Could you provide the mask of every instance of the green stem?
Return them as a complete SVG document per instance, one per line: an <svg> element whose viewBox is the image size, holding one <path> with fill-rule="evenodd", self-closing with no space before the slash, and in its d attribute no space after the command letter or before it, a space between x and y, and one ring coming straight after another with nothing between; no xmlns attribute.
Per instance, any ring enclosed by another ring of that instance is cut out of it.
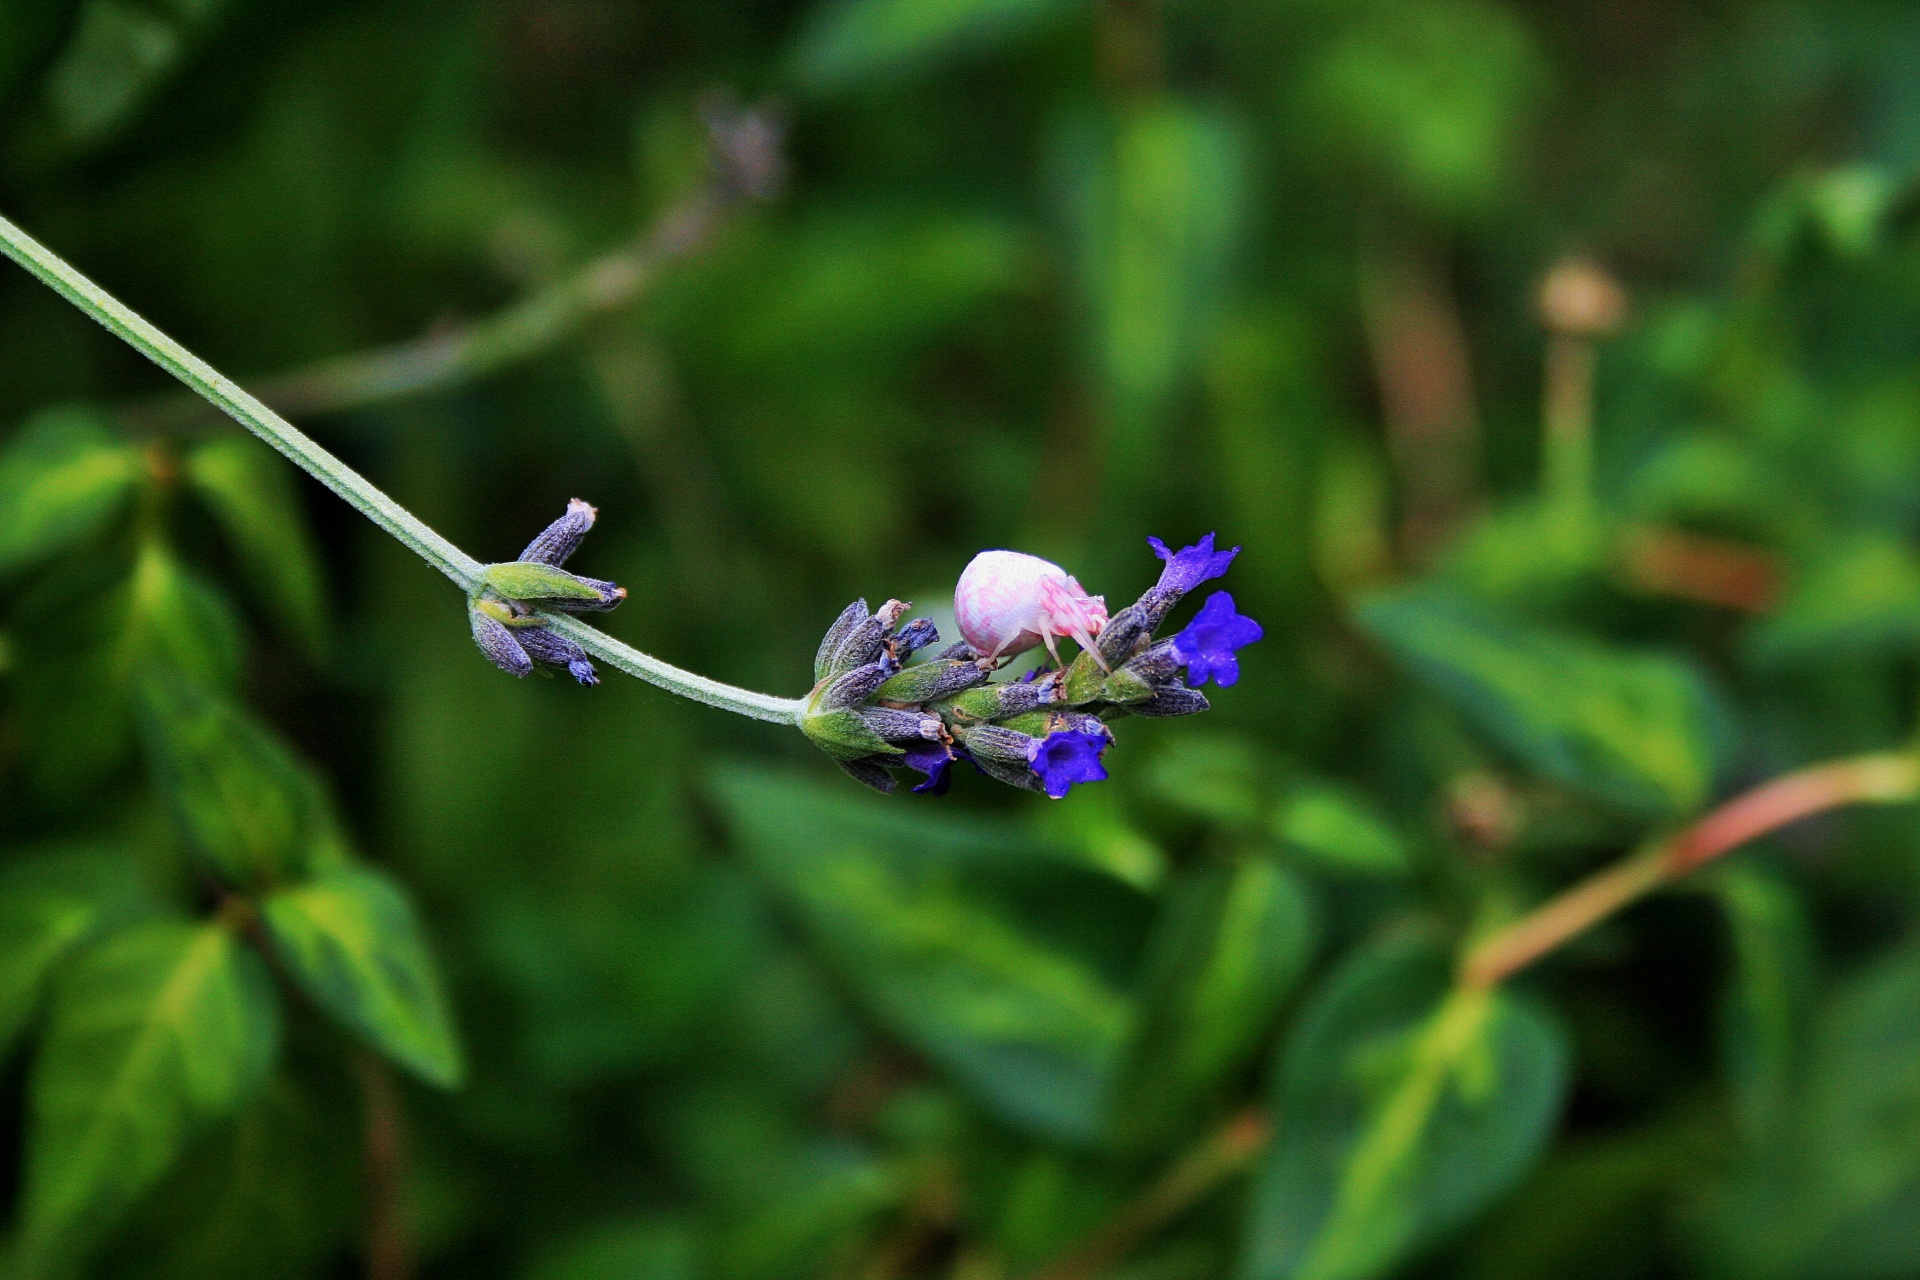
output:
<svg viewBox="0 0 1920 1280"><path fill-rule="evenodd" d="M563 614L544 613L548 628L577 642L592 655L637 678L694 701L762 721L791 725L799 722L803 701L763 694L718 682L678 668L636 649L574 618Z"/></svg>
<svg viewBox="0 0 1920 1280"><path fill-rule="evenodd" d="M0 250L68 300L336 493L465 591L474 589L484 567L278 414L132 311L4 217L0 217ZM574 619L549 616L549 624L610 665L681 696L764 721L794 724L802 704L717 683L650 657Z"/></svg>

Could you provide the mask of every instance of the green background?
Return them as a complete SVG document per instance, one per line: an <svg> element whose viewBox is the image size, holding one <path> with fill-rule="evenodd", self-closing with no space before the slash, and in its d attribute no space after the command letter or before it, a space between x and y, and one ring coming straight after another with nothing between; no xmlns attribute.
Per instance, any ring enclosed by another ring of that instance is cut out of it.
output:
<svg viewBox="0 0 1920 1280"><path fill-rule="evenodd" d="M1807 764L1903 747L1920 688L1920 5L1856 2L1596 0L0 0L0 209L228 375L297 400L279 373L425 336L480 333L457 372L413 393L353 377L289 410L304 428L477 558L505 560L577 496L602 512L573 568L630 589L610 631L709 677L797 698L820 635L850 599L911 598L938 617L972 554L1005 545L1056 559L1117 607L1154 581L1147 536L1244 546L1224 586L1267 630L1205 719L1119 722L1108 781L1054 803L965 772L946 798L866 793L795 732L682 702L611 671L599 688L501 675L473 649L457 592L317 485L180 399L166 377L19 270L0 271L0 1276L980 1280L1910 1276L1920 1271L1920 834L1910 807L1847 810L1782 830L1578 939L1491 997L1449 995L1450 959L1468 939L1750 786ZM701 115L737 109L780 127L783 175L756 198L716 183ZM1549 334L1540 282L1573 255L1601 264L1628 301L1620 324ZM1543 368L1594 355L1592 456L1543 448ZM581 302L594 265L635 246L647 273L612 306Z"/></svg>

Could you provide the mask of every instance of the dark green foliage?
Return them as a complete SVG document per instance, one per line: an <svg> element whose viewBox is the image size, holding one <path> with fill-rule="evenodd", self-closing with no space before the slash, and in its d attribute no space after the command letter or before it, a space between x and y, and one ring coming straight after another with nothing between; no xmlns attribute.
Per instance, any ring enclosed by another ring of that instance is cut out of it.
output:
<svg viewBox="0 0 1920 1280"><path fill-rule="evenodd" d="M1485 992L1456 980L1463 955L1541 902L1767 781L1822 762L1912 746L1920 683L1920 6L1898 0L1216 0L300 0L0 0L0 208L494 569L473 603L502 630L569 606L644 651L715 679L816 702L804 734L680 702L541 640L495 646L524 682L475 659L459 593L264 445L234 433L25 273L0 269L0 1277L313 1280L368 1273L371 1221L400 1223L420 1280L1622 1280L1897 1280L1920 1273L1920 831L1913 806L1834 812L1763 834ZM1060 563L1117 612L1156 580L1147 537L1186 547L1211 530L1243 551L1219 586L1266 629L1203 722L1146 715L1170 672L1068 657L1060 705L946 650L954 579L980 549L1010 547ZM942 731L1018 787L1052 715L1091 707L1115 724L1108 773L1056 802L952 762L950 794L872 796L813 744L879 785ZM1540 282L1575 251L1618 279L1621 316L1542 314ZM922 615L943 632L897 673L883 645ZM574 497L558 533L567 568L512 559ZM766 99L786 131L777 149L728 113ZM871 612L852 598L916 606L855 635ZM716 163L702 119L736 125Z"/></svg>
<svg viewBox="0 0 1920 1280"><path fill-rule="evenodd" d="M1311 1277L1333 1280L1381 1274L1411 1250L1470 1216L1517 1181L1537 1158L1557 1118L1567 1076L1567 1051L1557 1026L1526 998L1481 992L1447 992L1446 957L1422 940L1393 939L1353 954L1306 1009L1277 1069L1275 1100L1276 1139L1255 1183L1252 1228L1244 1274L1251 1280Z"/></svg>

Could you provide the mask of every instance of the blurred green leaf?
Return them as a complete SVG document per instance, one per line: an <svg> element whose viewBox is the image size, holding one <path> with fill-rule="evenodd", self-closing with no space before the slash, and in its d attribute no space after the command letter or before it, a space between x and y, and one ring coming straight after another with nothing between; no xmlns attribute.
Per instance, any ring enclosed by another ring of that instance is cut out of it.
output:
<svg viewBox="0 0 1920 1280"><path fill-rule="evenodd" d="M1539 774L1621 806L1653 814L1691 811L1707 798L1715 775L1714 740L1721 714L1701 679L1676 659L1612 648L1590 639L1506 621L1445 596L1412 592L1374 597L1356 611L1361 625L1493 742Z"/></svg>
<svg viewBox="0 0 1920 1280"><path fill-rule="evenodd" d="M818 90L859 86L921 68L952 55L984 49L1016 38L1044 22L1080 6L1080 0L821 0L800 34L792 60L799 81Z"/></svg>
<svg viewBox="0 0 1920 1280"><path fill-rule="evenodd" d="M695 1239L685 1226L677 1222L644 1220L596 1227L576 1234L548 1248L524 1271L523 1280L696 1280L700 1274Z"/></svg>
<svg viewBox="0 0 1920 1280"><path fill-rule="evenodd" d="M284 881L337 857L342 843L321 783L274 734L231 701L188 681L156 674L140 683L142 733L155 785L191 851L227 884L246 888Z"/></svg>
<svg viewBox="0 0 1920 1280"><path fill-rule="evenodd" d="M1750 862L1729 864L1712 877L1710 887L1726 915L1731 938L1733 964L1722 1000L1722 1046L1736 1113L1750 1137L1762 1138L1785 1119L1791 1088L1799 1064L1815 976L1810 925L1798 896L1782 877Z"/></svg>
<svg viewBox="0 0 1920 1280"><path fill-rule="evenodd" d="M1351 955L1312 1000L1284 1049L1275 1088L1275 1138L1254 1186L1244 1273L1248 1280L1352 1280L1384 1274L1418 1248L1466 1221L1513 1185L1542 1153L1555 1124L1566 1082L1566 1049L1555 1024L1527 1001L1503 991L1449 989L1452 972L1446 952L1419 940L1391 939Z"/></svg>
<svg viewBox="0 0 1920 1280"><path fill-rule="evenodd" d="M1031 827L1041 847L1079 864L1097 869L1144 893L1154 893L1166 876L1167 860L1163 849L1130 820L1115 789L1079 787L1062 801L1034 808Z"/></svg>
<svg viewBox="0 0 1920 1280"><path fill-rule="evenodd" d="M1404 195L1442 214L1478 210L1499 197L1521 144L1520 132L1544 78L1540 57L1528 26L1508 6L1488 0L1399 0L1342 6L1344 21L1300 81L1306 114L1340 150L1372 160Z"/></svg>
<svg viewBox="0 0 1920 1280"><path fill-rule="evenodd" d="M212 688L229 688L238 676L240 639L237 621L219 594L157 543L144 543L127 578L108 587L97 580L111 580L102 566L89 576L48 584L21 606L20 720L32 780L48 795L71 798L94 786L125 762L131 745L135 677L144 673L193 681Z"/></svg>
<svg viewBox="0 0 1920 1280"><path fill-rule="evenodd" d="M1902 542L1889 538L1868 537L1847 542L1797 577L1787 597L1773 614L1756 625L1747 641L1754 660L1768 667L1888 650L1909 654L1920 639L1920 558Z"/></svg>
<svg viewBox="0 0 1920 1280"><path fill-rule="evenodd" d="M1250 740L1240 737L1194 730L1170 739L1148 767L1144 779L1156 798L1175 809L1195 817L1232 827L1247 828L1257 826L1265 810L1265 794L1274 766Z"/></svg>
<svg viewBox="0 0 1920 1280"><path fill-rule="evenodd" d="M827 1274L836 1254L844 1255L847 1246L885 1211L898 1207L903 1187L890 1169L874 1161L846 1157L822 1159L811 1175L766 1203L759 1204L721 1238L711 1270L718 1280L784 1280L793 1275Z"/></svg>
<svg viewBox="0 0 1920 1280"><path fill-rule="evenodd" d="M1149 490L1166 460L1168 411L1183 382L1193 375L1204 340L1219 320L1240 233L1244 170L1242 139L1235 121L1220 112L1165 97L1130 104L1109 120L1072 117L1060 131L1058 160L1093 368L1111 420L1105 444L1112 491L1127 501Z"/></svg>
<svg viewBox="0 0 1920 1280"><path fill-rule="evenodd" d="M184 475L221 522L258 589L286 627L316 654L325 652L328 630L319 560L285 462L263 444L249 437L231 434L200 445L186 455Z"/></svg>
<svg viewBox="0 0 1920 1280"><path fill-rule="evenodd" d="M82 541L104 526L124 503L143 467L138 451L114 435L98 413L83 407L48 410L29 420L0 452L0 573L18 569Z"/></svg>
<svg viewBox="0 0 1920 1280"><path fill-rule="evenodd" d="M233 1113L264 1078L278 1047L278 1011L263 963L218 921L195 925L170 921L135 926L90 949L55 987L47 1033L30 1081L30 1133L18 1257L24 1275L48 1274L102 1240L108 1227L167 1170L200 1122Z"/></svg>
<svg viewBox="0 0 1920 1280"><path fill-rule="evenodd" d="M11 0L0 5L0 96L14 97L17 81L51 53L70 27L81 0Z"/></svg>
<svg viewBox="0 0 1920 1280"><path fill-rule="evenodd" d="M1598 521L1572 519L1546 503L1525 502L1506 507L1476 521L1447 556L1446 573L1474 597L1538 614L1565 603L1578 587L1594 579L1604 564L1614 530Z"/></svg>
<svg viewBox="0 0 1920 1280"><path fill-rule="evenodd" d="M738 842L869 1008L889 1029L950 1072L1005 1119L1050 1136L1077 1141L1091 1140L1098 1128L1105 1089L1129 1027L1130 1009L1084 962L1026 936L1001 915L957 886L938 854L990 853L1016 841L981 825L928 821L844 799L809 800L807 787L762 773L732 768L715 775L714 790Z"/></svg>
<svg viewBox="0 0 1920 1280"><path fill-rule="evenodd" d="M1909 943L1895 948L1840 985L1823 1002L1804 1047L1804 1062L1786 1115L1770 1125L1722 1184L1704 1198L1701 1238L1730 1274L1775 1277L1888 1278L1909 1275L1920 1265L1920 1235L1913 1212L1920 1199L1920 996L1920 949Z"/></svg>
<svg viewBox="0 0 1920 1280"><path fill-rule="evenodd" d="M143 890L132 855L127 850L110 848L86 849L54 849L20 856L0 869L0 1055L4 1055L38 1006L43 987L74 949L100 930L115 925L140 909Z"/></svg>
<svg viewBox="0 0 1920 1280"><path fill-rule="evenodd" d="M366 1037L384 1053L431 1083L450 1088L461 1082L463 1068L444 993L423 932L405 891L384 874L364 866L334 869L305 884L275 892L265 899L260 910L278 956L296 981L323 1008Z"/></svg>
<svg viewBox="0 0 1920 1280"><path fill-rule="evenodd" d="M1322 870L1332 873L1373 877L1402 877L1411 871L1409 855L1400 836L1386 818L1352 790L1329 783L1312 781L1296 784L1272 810L1271 829L1274 836Z"/></svg>
<svg viewBox="0 0 1920 1280"><path fill-rule="evenodd" d="M1296 876L1269 859L1253 853L1228 865L1208 864L1187 871L1167 889L1148 954L1140 1029L1131 1049L1127 1071L1111 1105L1112 1126L1130 1146L1165 1137L1253 1051L1310 960L1317 931L1312 903Z"/></svg>
<svg viewBox="0 0 1920 1280"><path fill-rule="evenodd" d="M134 1213L121 1237L100 1260L100 1272L135 1280L252 1280L264 1276L295 1280L324 1275L330 1260L353 1250L360 1221L361 1134L355 1126L339 1124L322 1101L281 1072L270 1077L231 1123L220 1125L190 1146Z"/></svg>
<svg viewBox="0 0 1920 1280"><path fill-rule="evenodd" d="M46 78L47 100L57 127L67 140L85 147L103 139L129 120L152 89L177 65L187 43L219 4L219 0L85 0L74 35Z"/></svg>

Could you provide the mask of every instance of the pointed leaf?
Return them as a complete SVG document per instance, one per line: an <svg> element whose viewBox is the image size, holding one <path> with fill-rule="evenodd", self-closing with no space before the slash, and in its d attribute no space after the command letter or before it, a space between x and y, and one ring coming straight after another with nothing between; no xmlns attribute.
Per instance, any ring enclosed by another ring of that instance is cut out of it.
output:
<svg viewBox="0 0 1920 1280"><path fill-rule="evenodd" d="M44 412L28 422L0 453L0 573L18 568L84 540L107 522L124 503L142 466L138 451L114 436L92 410L70 408Z"/></svg>
<svg viewBox="0 0 1920 1280"><path fill-rule="evenodd" d="M47 980L74 949L103 928L116 924L140 909L143 892L132 857L123 849L73 849L39 852L10 861L0 873L0 1056L6 1051L35 1010Z"/></svg>
<svg viewBox="0 0 1920 1280"><path fill-rule="evenodd" d="M386 1054L431 1083L450 1088L460 1083L463 1068L446 1001L424 934L405 891L386 876L367 867L347 867L325 873L307 884L275 892L264 901L262 914L280 961L315 1001Z"/></svg>
<svg viewBox="0 0 1920 1280"><path fill-rule="evenodd" d="M1839 655L1910 652L1920 633L1920 560L1903 542L1890 538L1867 538L1841 546L1802 574L1776 612L1755 627L1747 647L1755 662L1770 667L1831 660Z"/></svg>
<svg viewBox="0 0 1920 1280"><path fill-rule="evenodd" d="M1414 673L1497 745L1540 774L1613 803L1650 814L1692 811L1708 796L1714 773L1714 743L1722 715L1708 688L1692 670L1673 658L1617 649L1586 638L1524 625L1476 609L1463 600L1432 593L1401 593L1373 598L1358 610L1358 621Z"/></svg>
<svg viewBox="0 0 1920 1280"><path fill-rule="evenodd" d="M233 1113L264 1077L278 1047L278 1013L266 968L220 923L165 921L132 927L93 948L63 978L54 991L49 1028L30 1083L30 1126L19 1256L25 1275L42 1275L102 1238L107 1228L168 1169L200 1121Z"/></svg>
<svg viewBox="0 0 1920 1280"><path fill-rule="evenodd" d="M307 872L336 839L331 813L318 780L270 730L253 719L243 708L188 681L155 674L140 683L141 730L156 786L193 854L228 885L247 887L280 882Z"/></svg>
<svg viewBox="0 0 1920 1280"><path fill-rule="evenodd" d="M1737 1114L1749 1137L1759 1138L1784 1118L1790 1089L1799 1062L1813 986L1813 948L1810 922L1794 888L1781 876L1753 863L1732 863L1715 875L1708 886L1725 911L1731 937L1733 962L1721 1008L1722 1051Z"/></svg>
<svg viewBox="0 0 1920 1280"><path fill-rule="evenodd" d="M231 435L197 446L185 459L185 477L218 518L262 595L285 626L317 655L325 650L327 627L320 564L284 460L251 437Z"/></svg>
<svg viewBox="0 0 1920 1280"><path fill-rule="evenodd" d="M1244 1275L1249 1280L1356 1280L1385 1274L1420 1245L1465 1222L1517 1181L1544 1149L1558 1112L1566 1080L1566 1050L1556 1026L1531 1004L1505 992L1449 990L1451 970L1446 953L1419 940L1395 939L1354 954L1303 1014L1286 1046L1275 1093L1275 1137L1254 1188Z"/></svg>
<svg viewBox="0 0 1920 1280"><path fill-rule="evenodd" d="M1112 1124L1122 1140L1136 1146L1172 1133L1257 1046L1310 959L1316 930L1312 904L1294 874L1261 856L1251 854L1230 865L1207 865L1189 870L1167 889L1148 958L1143 1013L1123 1081L1112 1105Z"/></svg>
<svg viewBox="0 0 1920 1280"><path fill-rule="evenodd" d="M1387 820L1357 795L1344 788L1321 782L1305 782L1293 788L1272 814L1272 834L1317 867L1330 873L1376 877L1405 877L1411 870L1408 853L1399 835Z"/></svg>
<svg viewBox="0 0 1920 1280"><path fill-rule="evenodd" d="M994 904L953 880L954 860L1040 854L1013 830L984 823L936 822L871 807L860 797L830 794L770 774L739 769L718 774L714 789L738 844L803 923L810 938L878 1020L941 1067L1006 1119L1024 1128L1066 1141L1088 1141L1099 1127L1103 1095L1127 1031L1131 1009L1084 960L1030 934Z"/></svg>

